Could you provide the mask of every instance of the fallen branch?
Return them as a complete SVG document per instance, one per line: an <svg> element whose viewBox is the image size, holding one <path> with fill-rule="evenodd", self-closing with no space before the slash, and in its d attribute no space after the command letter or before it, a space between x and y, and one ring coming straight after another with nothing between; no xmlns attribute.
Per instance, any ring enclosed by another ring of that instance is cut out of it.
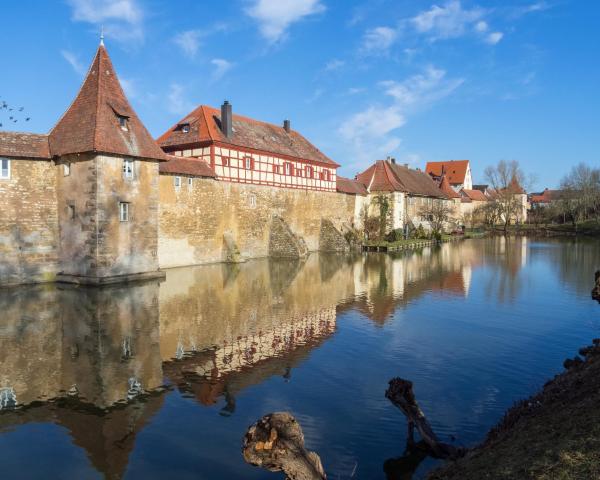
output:
<svg viewBox="0 0 600 480"><path fill-rule="evenodd" d="M419 445L424 445L428 448L431 455L438 458L457 458L463 456L466 450L439 441L421 409L416 401L413 391L412 382L399 378L395 378L389 381L389 387L386 391L385 395L394 405L400 409L407 418L408 424L408 445L415 445L414 436L414 427L418 430L423 442L419 442Z"/></svg>
<svg viewBox="0 0 600 480"><path fill-rule="evenodd" d="M250 464L275 472L283 471L289 480L326 480L326 476L319 456L314 452L307 451L304 446L304 438L301 427L292 415L286 412L279 412L266 415L249 428L244 438L242 451L245 461Z"/></svg>

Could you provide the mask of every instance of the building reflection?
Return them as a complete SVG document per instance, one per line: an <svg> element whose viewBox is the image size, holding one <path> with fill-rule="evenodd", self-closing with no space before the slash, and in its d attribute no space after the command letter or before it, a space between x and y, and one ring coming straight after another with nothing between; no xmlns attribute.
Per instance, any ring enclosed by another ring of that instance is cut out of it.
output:
<svg viewBox="0 0 600 480"><path fill-rule="evenodd" d="M526 259L526 241L492 239L481 245L469 241L395 255L373 254L352 256L312 255L304 262L264 260L238 265L216 265L168 270L166 281L100 288L42 286L0 291L0 308L3 313L0 330L0 434L25 423L55 423L67 429L74 444L84 449L94 468L109 478L121 478L138 434L161 408L169 389L194 398L199 406L210 406L222 401L221 415L235 414L236 398L249 387L277 375L293 381L293 369L335 334L339 313L355 309L380 326L398 310L426 295L465 298L473 287L473 271L482 266L494 266L500 277L498 295L504 296L504 285L514 283Z"/></svg>

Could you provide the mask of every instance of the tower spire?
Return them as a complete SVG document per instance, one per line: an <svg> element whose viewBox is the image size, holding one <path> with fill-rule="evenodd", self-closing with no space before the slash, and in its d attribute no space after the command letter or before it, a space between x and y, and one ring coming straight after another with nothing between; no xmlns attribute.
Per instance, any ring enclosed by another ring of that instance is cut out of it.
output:
<svg viewBox="0 0 600 480"><path fill-rule="evenodd" d="M100 41L100 45L103 46L104 46L104 28L102 24L101 28Z"/></svg>

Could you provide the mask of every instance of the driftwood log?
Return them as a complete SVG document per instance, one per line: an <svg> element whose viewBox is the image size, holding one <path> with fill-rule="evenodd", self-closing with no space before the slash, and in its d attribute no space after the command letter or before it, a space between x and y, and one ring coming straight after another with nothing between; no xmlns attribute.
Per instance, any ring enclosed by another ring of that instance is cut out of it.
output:
<svg viewBox="0 0 600 480"><path fill-rule="evenodd" d="M397 407L401 410L406 417L408 422L408 440L407 442L409 446L426 446L429 454L435 457L444 459L453 458L457 458L463 456L466 450L442 442L438 439L417 402L414 395L412 382L399 378L395 378L389 381L389 386L384 395ZM414 430L416 426L423 441L416 444L414 440Z"/></svg>
<svg viewBox="0 0 600 480"><path fill-rule="evenodd" d="M279 412L266 415L249 428L244 438L242 451L245 461L250 464L275 472L283 471L289 480L325 480L326 476L319 456L314 452L306 451L304 444L304 437L301 427L292 415L286 412Z"/></svg>
<svg viewBox="0 0 600 480"><path fill-rule="evenodd" d="M600 302L600 270L595 272L595 286L593 290L592 291L592 298Z"/></svg>

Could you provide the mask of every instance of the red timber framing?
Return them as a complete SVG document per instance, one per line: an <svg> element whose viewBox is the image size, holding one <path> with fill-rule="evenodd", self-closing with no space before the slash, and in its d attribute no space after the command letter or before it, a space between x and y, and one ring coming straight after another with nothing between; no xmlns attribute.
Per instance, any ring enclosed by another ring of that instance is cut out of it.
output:
<svg viewBox="0 0 600 480"><path fill-rule="evenodd" d="M218 142L205 144L186 145L183 149L179 147L175 150L169 149L168 153L178 156L197 158L210 164L215 173L218 180L249 184L306 190L336 192L336 166L254 149L238 147ZM204 153L199 155L197 151L201 149ZM207 156L206 148L210 148L210 152Z"/></svg>

